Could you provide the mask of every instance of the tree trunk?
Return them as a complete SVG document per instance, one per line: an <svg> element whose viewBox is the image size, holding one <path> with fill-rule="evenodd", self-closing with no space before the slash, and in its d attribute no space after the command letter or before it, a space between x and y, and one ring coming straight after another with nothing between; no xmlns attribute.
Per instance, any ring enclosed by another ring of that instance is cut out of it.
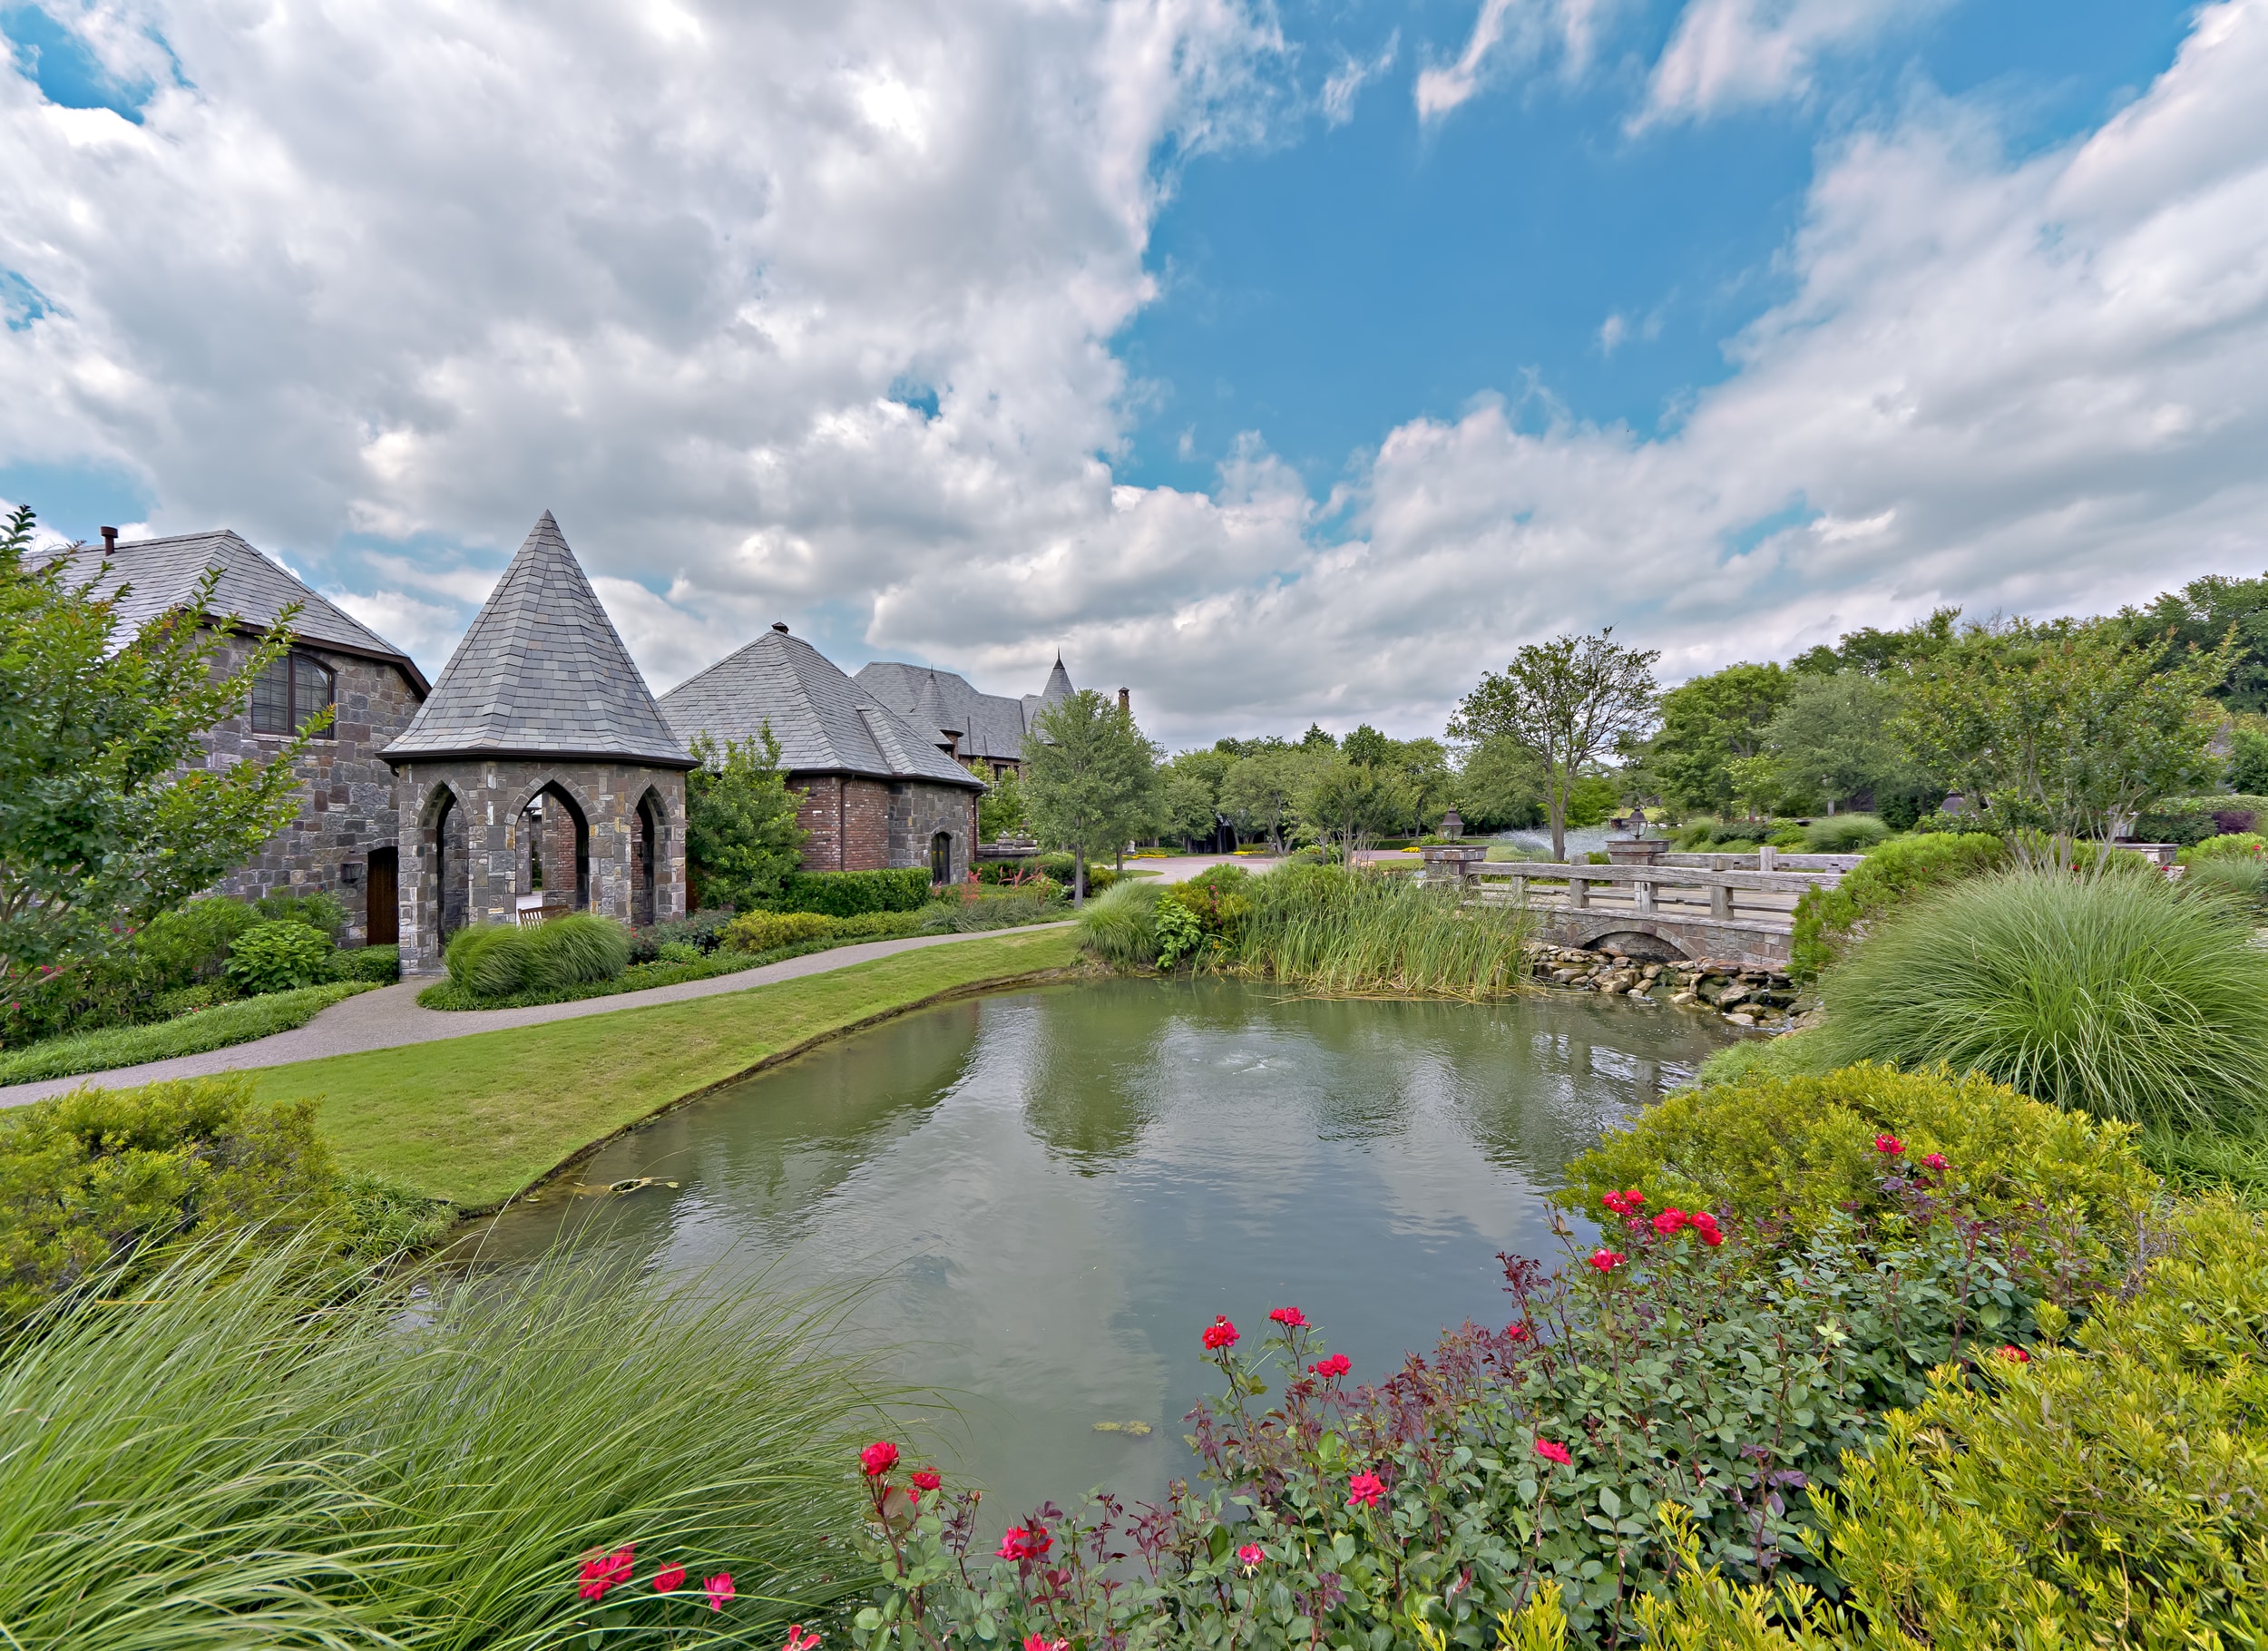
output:
<svg viewBox="0 0 2268 1651"><path fill-rule="evenodd" d="M1086 888L1084 844L1074 844L1074 908L1082 907Z"/></svg>
<svg viewBox="0 0 2268 1651"><path fill-rule="evenodd" d="M1565 835L1566 788L1558 774L1548 775L1549 809L1554 863L1562 864L1566 862Z"/></svg>

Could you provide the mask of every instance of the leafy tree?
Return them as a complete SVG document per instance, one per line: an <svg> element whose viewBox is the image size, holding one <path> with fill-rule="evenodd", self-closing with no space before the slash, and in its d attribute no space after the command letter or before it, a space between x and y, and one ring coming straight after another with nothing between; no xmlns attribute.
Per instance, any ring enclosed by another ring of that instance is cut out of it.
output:
<svg viewBox="0 0 2268 1651"><path fill-rule="evenodd" d="M1397 742L1368 724L1359 725L1341 744L1342 754L1350 761L1362 766L1376 767L1388 766L1393 760Z"/></svg>
<svg viewBox="0 0 2268 1651"><path fill-rule="evenodd" d="M987 788L978 802L980 840L992 843L1004 837L1021 835L1028 827L1028 811L1018 769L1010 766L995 776L988 766L973 761L964 765L973 777L985 782Z"/></svg>
<svg viewBox="0 0 2268 1651"><path fill-rule="evenodd" d="M1548 778L1544 766L1535 753L1508 736L1489 736L1467 750L1456 781L1455 801L1467 826L1481 831L1533 827L1546 823Z"/></svg>
<svg viewBox="0 0 2268 1651"><path fill-rule="evenodd" d="M1343 757L1315 764L1308 771L1299 792L1297 806L1301 821L1321 845L1339 846L1350 865L1357 850L1369 839L1404 822L1413 812L1413 801L1408 786L1386 770L1349 761Z"/></svg>
<svg viewBox="0 0 2268 1651"><path fill-rule="evenodd" d="M1929 619L1901 630L1885 631L1870 627L1844 634L1834 647L1819 645L1791 660L1789 670L1801 675L1829 676L1848 672L1876 678L1909 675L1923 668L1954 646L1959 608L1936 609Z"/></svg>
<svg viewBox="0 0 2268 1651"><path fill-rule="evenodd" d="M1661 696L1661 726L1649 752L1650 764L1674 804L1681 807L1727 813L1740 792L1731 765L1765 753L1768 727L1790 698L1791 678L1777 663L1740 663L1706 676L1697 677Z"/></svg>
<svg viewBox="0 0 2268 1651"><path fill-rule="evenodd" d="M1093 689L1080 690L1040 710L1023 744L1024 783L1030 814L1042 843L1070 850L1074 857L1074 901L1083 904L1088 852L1106 845L1117 847L1152 826L1160 807L1156 748L1140 732L1130 716Z"/></svg>
<svg viewBox="0 0 2268 1651"><path fill-rule="evenodd" d="M753 910L778 892L789 874L798 869L807 832L797 824L800 795L788 786L780 765L780 747L767 720L757 741L728 740L721 747L704 732L688 747L699 765L688 774L687 870L697 905Z"/></svg>
<svg viewBox="0 0 2268 1651"><path fill-rule="evenodd" d="M1622 799L1622 788L1616 778L1603 773L1593 772L1579 776L1569 790L1566 818L1570 826L1580 828L1598 825L1611 817Z"/></svg>
<svg viewBox="0 0 2268 1651"><path fill-rule="evenodd" d="M1301 747L1311 752L1335 752L1338 748L1338 741L1317 724L1312 723L1299 743Z"/></svg>
<svg viewBox="0 0 2268 1651"><path fill-rule="evenodd" d="M1217 750L1198 749L1181 752L1167 763L1161 771L1162 811L1166 832L1187 842L1210 838L1217 829L1222 780L1237 759Z"/></svg>
<svg viewBox="0 0 2268 1651"><path fill-rule="evenodd" d="M254 678L288 651L296 607L287 608L233 672L216 669L230 630L208 612L219 575L209 572L186 605L122 635L117 606L128 587L107 587L111 564L74 581L69 557L30 565L34 513L20 507L0 530L0 990L19 991L28 978L51 977L116 945L155 916L178 908L245 860L294 817L299 807L295 764L330 714L313 718L273 757L206 767L199 736L243 709Z"/></svg>
<svg viewBox="0 0 2268 1651"><path fill-rule="evenodd" d="M1908 777L1912 768L1890 726L1901 700L1901 683L1853 671L1830 676L1798 674L1789 680L1787 698L1765 729L1765 743L1775 759L1784 787L1825 799L1830 812L1841 800L1889 788Z"/></svg>
<svg viewBox="0 0 2268 1651"><path fill-rule="evenodd" d="M2230 754L2226 764L2226 778L2233 790L2251 795L2268 795L2268 730L2240 725L2232 731Z"/></svg>
<svg viewBox="0 0 2268 1651"><path fill-rule="evenodd" d="M2075 839L2120 834L2150 802L2203 781L2213 769L2207 746L2222 718L2207 697L2226 675L2234 647L2181 649L2166 639L2129 645L2130 630L2117 620L2036 622L2018 620L1998 627L1972 627L1931 675L1914 685L1894 727L1921 763L1986 805L1990 817L2024 857L2068 865ZM2044 857L2031 834L2046 834Z"/></svg>
<svg viewBox="0 0 2268 1651"><path fill-rule="evenodd" d="M2161 640L2173 645L2161 663L2179 662L2191 649L2208 650L2219 647L2234 631L2235 644L2226 679L2214 692L2233 711L2268 712L2268 574L2257 579L2242 580L2220 576L2201 577L2178 591L2163 593L2146 607L2123 609L2115 620L2126 641L2136 644Z"/></svg>
<svg viewBox="0 0 2268 1651"><path fill-rule="evenodd" d="M1564 858L1569 795L1588 765L1614 747L1620 738L1642 728L1653 712L1655 689L1652 669L1659 652L1636 650L1613 644L1610 626L1595 637L1559 636L1549 643L1522 645L1505 673L1488 673L1461 704L1449 729L1451 738L1479 743L1493 736L1511 739L1534 753L1545 771L1547 804L1555 860Z"/></svg>
<svg viewBox="0 0 2268 1651"><path fill-rule="evenodd" d="M1283 848L1286 826L1292 817L1305 764L1305 753L1293 747L1256 749L1237 758L1225 774L1220 791L1220 806L1245 834L1266 835L1272 848Z"/></svg>

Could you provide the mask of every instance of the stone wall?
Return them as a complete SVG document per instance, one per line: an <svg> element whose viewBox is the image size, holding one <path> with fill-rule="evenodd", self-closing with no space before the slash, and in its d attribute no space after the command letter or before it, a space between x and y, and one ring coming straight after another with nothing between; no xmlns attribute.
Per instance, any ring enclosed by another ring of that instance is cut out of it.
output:
<svg viewBox="0 0 2268 1651"><path fill-rule="evenodd" d="M953 840L947 882L957 882L969 875L977 828L976 791L915 781L894 785L889 801L889 865L905 867L930 865L932 837L942 831Z"/></svg>
<svg viewBox="0 0 2268 1651"><path fill-rule="evenodd" d="M565 792L587 825L590 887L577 892L576 906L628 923L645 914L639 898L640 848L637 806L650 790L659 804L661 824L655 846L650 909L656 923L681 917L685 911L685 790L682 772L629 764L582 761L484 760L460 758L406 761L396 775L400 842L400 928L404 972L435 972L443 968L446 936L459 921L474 924L513 921L524 868L523 813L530 799L550 785ZM547 798L547 830L568 812ZM572 836L568 836L566 865L572 865Z"/></svg>
<svg viewBox="0 0 2268 1651"><path fill-rule="evenodd" d="M297 649L333 670L336 713L328 738L314 739L296 767L302 785L299 815L250 860L212 891L248 900L273 892L305 893L328 890L338 895L348 913L344 944L361 945L367 936L365 889L369 850L396 844L396 812L393 771L376 755L409 724L422 698L398 667L310 646ZM224 721L204 737L204 767L220 771L245 759L269 759L290 742L290 735L253 733L248 712ZM256 646L252 638L230 638L215 663L218 675L239 669Z"/></svg>
<svg viewBox="0 0 2268 1651"><path fill-rule="evenodd" d="M1533 974L1549 984L1615 995L1647 998L1674 1007L1715 1013L1735 1026L1786 1030L1799 997L1786 972L1749 965L1736 959L1663 960L1634 954L1620 949L1594 950L1544 944L1531 950Z"/></svg>

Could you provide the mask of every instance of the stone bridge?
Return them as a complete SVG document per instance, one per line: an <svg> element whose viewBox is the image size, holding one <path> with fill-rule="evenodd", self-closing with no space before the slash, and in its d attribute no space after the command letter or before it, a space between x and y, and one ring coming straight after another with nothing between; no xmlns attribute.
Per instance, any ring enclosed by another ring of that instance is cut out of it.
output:
<svg viewBox="0 0 2268 1651"><path fill-rule="evenodd" d="M1540 919L1540 937L1556 945L1614 951L1653 961L1728 961L1745 967L1784 971L1789 963L1794 907L1805 891L1838 883L1856 856L1747 855L1658 856L1640 863L1606 865L1534 862L1487 862L1482 848L1461 846L1425 849L1427 882L1455 882L1467 898L1488 903L1523 902Z"/></svg>

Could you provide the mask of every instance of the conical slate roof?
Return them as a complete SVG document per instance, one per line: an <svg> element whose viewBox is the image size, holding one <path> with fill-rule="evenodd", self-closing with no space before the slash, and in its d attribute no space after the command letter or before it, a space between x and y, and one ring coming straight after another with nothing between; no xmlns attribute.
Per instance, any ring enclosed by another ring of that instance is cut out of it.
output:
<svg viewBox="0 0 2268 1651"><path fill-rule="evenodd" d="M915 727L800 639L790 636L782 626L762 633L752 642L671 690L660 703L672 728L687 740L705 733L717 741L758 739L767 724L781 747L781 767L790 773L838 773L895 779L920 779L978 789L983 785L938 747L939 730Z"/></svg>
<svg viewBox="0 0 2268 1651"><path fill-rule="evenodd" d="M666 767L691 767L693 759L672 732L548 510L536 523L460 643L410 727L381 754L391 762L448 757L523 757L625 761Z"/></svg>

